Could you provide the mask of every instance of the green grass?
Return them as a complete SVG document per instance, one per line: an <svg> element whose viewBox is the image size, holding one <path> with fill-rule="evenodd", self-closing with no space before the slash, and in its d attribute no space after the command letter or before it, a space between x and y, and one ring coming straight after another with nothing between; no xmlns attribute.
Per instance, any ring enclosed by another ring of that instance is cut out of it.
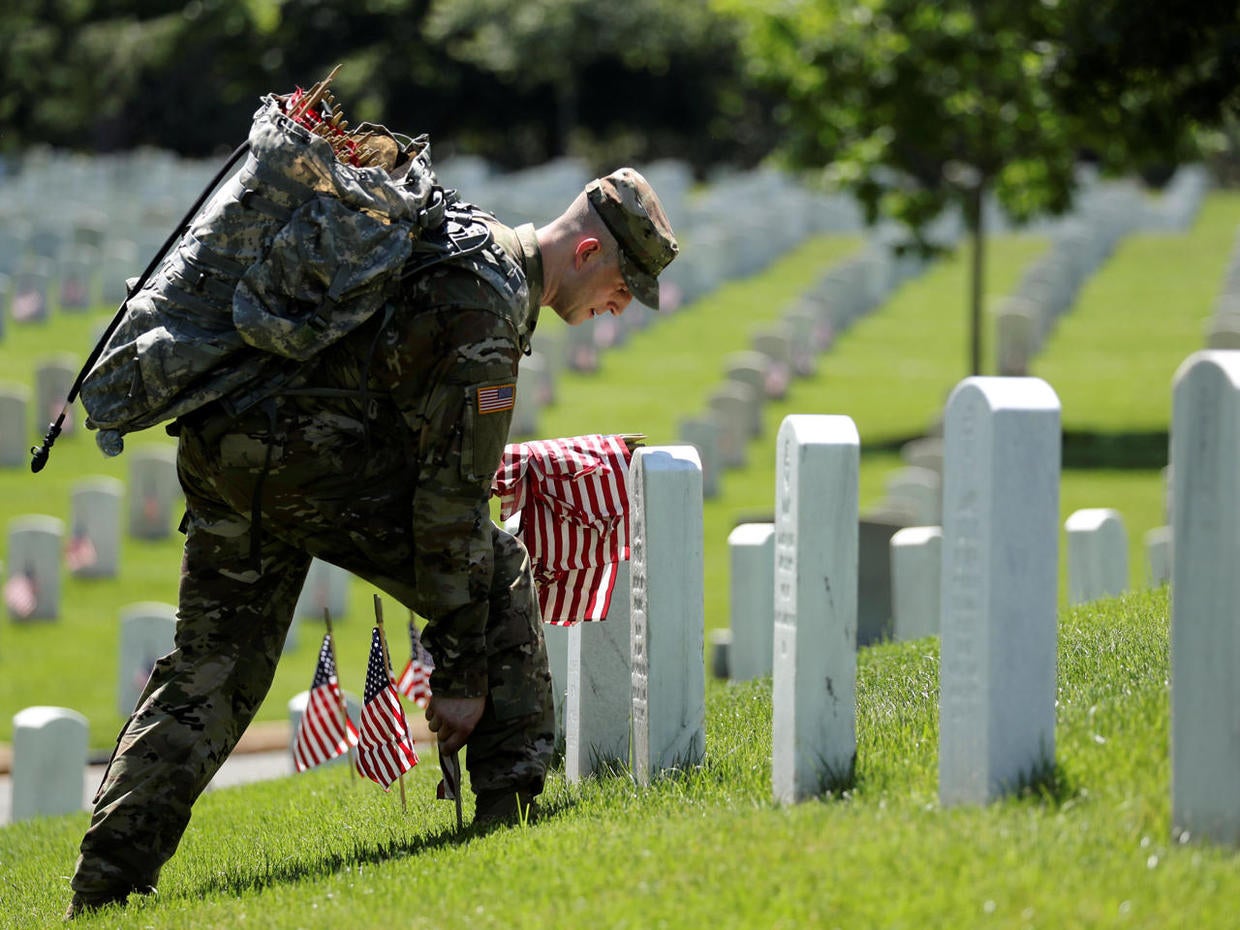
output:
<svg viewBox="0 0 1240 930"><path fill-rule="evenodd" d="M1232 927L1240 882L1237 853L1207 845L1170 842L1167 595L1164 589L1068 611L1060 619L1057 770L1052 788L979 807L941 808L937 800L937 645L934 639L864 649L858 659L857 782L847 793L782 808L770 800L770 682L709 686L705 764L640 789L621 773L569 787L557 773L544 796L548 814L539 825L454 837L449 806L431 801L437 774L431 757L408 778L409 811L401 813L399 798L337 769L204 795L178 854L165 869L158 897L86 921L92 927L296 928L467 927L999 927L1107 928ZM0 828L0 927L55 927L68 895L65 883L87 815L77 814Z"/></svg>

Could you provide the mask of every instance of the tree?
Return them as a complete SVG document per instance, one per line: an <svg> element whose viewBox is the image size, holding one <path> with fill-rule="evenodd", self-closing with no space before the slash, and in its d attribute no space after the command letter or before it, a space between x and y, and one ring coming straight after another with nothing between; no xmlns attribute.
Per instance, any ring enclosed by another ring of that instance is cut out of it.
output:
<svg viewBox="0 0 1240 930"><path fill-rule="evenodd" d="M693 102L699 118L713 108L715 92L728 84L728 70L718 71L717 62L734 63L736 54L732 25L710 11L707 0L628 0L624 3L601 4L593 0L432 0L426 31L452 57L490 73L519 92L549 92L554 102L549 155L568 154L575 131L585 123L597 125L597 118L620 109L638 85L649 95L639 101L654 120L669 98ZM713 86L694 86L694 72L710 74ZM654 76L659 87L640 81L640 76Z"/></svg>
<svg viewBox="0 0 1240 930"><path fill-rule="evenodd" d="M1043 211L1059 212L1070 206L1076 149L1046 80L1053 22L1047 4L1017 0L943 0L931 5L918 0L801 0L776 7L760 0L720 0L722 7L740 16L747 25L746 47L755 77L778 91L785 101L778 115L788 131L782 152L795 166L828 167L830 177L856 193L871 223L880 216L895 217L907 227L913 247L929 252L937 248L926 236L930 222L952 204L961 207L972 243L970 372L981 373L981 310L984 257L983 200L992 192L1008 213L1019 220Z"/></svg>

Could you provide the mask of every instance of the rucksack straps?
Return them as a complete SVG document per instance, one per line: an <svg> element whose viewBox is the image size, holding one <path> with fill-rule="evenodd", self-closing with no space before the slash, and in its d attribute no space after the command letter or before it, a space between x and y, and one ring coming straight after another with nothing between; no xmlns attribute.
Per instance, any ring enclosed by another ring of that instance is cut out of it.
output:
<svg viewBox="0 0 1240 930"><path fill-rule="evenodd" d="M156 268L170 249L180 238L202 206L226 177L239 159L249 151L248 140L237 147L199 196L154 255L132 287L127 288L127 294L72 384L58 416L50 425L41 445L31 447L31 471L36 474L44 468L50 455L51 448L60 434L69 408L76 399L83 381L102 353L124 316L129 298L143 288Z"/></svg>

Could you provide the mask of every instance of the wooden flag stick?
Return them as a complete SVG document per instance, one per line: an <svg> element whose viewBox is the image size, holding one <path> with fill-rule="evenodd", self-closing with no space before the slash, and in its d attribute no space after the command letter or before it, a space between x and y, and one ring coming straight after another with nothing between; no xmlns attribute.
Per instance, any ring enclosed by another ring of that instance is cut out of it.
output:
<svg viewBox="0 0 1240 930"><path fill-rule="evenodd" d="M380 597L377 593L373 595L377 629L378 628L385 672L389 680L389 687L392 686L391 675L391 668L383 623L382 605ZM407 805L404 772L402 772L399 777L401 799L402 803L402 812L407 812Z"/></svg>
<svg viewBox="0 0 1240 930"><path fill-rule="evenodd" d="M351 777L351 784L356 784L356 761L352 747L348 740L348 714L343 692L338 689L338 708L341 714L342 730L345 739ZM329 642L329 648L333 665L338 671L339 667L334 646L334 637L329 608L324 607L324 616ZM337 671L337 680L339 683L339 675Z"/></svg>

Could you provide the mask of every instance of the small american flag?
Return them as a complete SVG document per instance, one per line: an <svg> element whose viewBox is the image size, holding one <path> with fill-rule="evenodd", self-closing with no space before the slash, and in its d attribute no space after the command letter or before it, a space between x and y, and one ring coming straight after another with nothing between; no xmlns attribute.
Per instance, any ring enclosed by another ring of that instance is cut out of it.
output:
<svg viewBox="0 0 1240 930"><path fill-rule="evenodd" d="M20 619L26 619L32 616L38 604L38 588L35 576L31 568L11 575L5 585L4 592L5 604L11 616Z"/></svg>
<svg viewBox="0 0 1240 930"><path fill-rule="evenodd" d="M301 772L344 754L360 743L356 727L344 712L332 647L331 635L325 633L306 707L300 720L293 747L293 755L296 771Z"/></svg>
<svg viewBox="0 0 1240 930"><path fill-rule="evenodd" d="M47 306L44 294L36 290L26 290L14 294L11 301L10 312L13 320L17 322L33 322L45 319L47 314Z"/></svg>
<svg viewBox="0 0 1240 930"><path fill-rule="evenodd" d="M399 692L421 708L428 706L431 696L430 675L434 668L433 658L423 645L416 627L411 619L409 626L411 645L411 657L397 681L396 687Z"/></svg>
<svg viewBox="0 0 1240 930"><path fill-rule="evenodd" d="M92 568L98 563L98 553L89 535L84 528L79 527L66 544L65 555L65 563L70 572L75 574Z"/></svg>
<svg viewBox="0 0 1240 930"><path fill-rule="evenodd" d="M479 414L486 414L513 410L515 403L515 382L501 385L480 387L477 392L477 409Z"/></svg>
<svg viewBox="0 0 1240 930"><path fill-rule="evenodd" d="M399 696L394 688L377 627L372 630L372 644L369 656L361 721L357 767L362 774L388 789L400 776L418 763Z"/></svg>

